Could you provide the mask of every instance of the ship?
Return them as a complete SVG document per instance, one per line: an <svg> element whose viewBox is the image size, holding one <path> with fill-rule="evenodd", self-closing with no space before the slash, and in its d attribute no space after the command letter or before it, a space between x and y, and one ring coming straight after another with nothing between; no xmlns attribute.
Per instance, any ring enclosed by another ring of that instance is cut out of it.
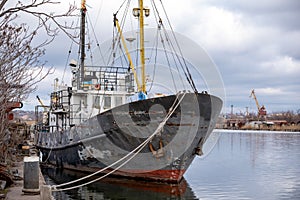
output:
<svg viewBox="0 0 300 200"><path fill-rule="evenodd" d="M81 5L81 23L79 49L80 63L71 59L70 64L72 75L71 86L59 85L56 78L54 89L50 96L50 105L44 105L39 98L40 104L36 106L35 145L39 151L41 163L63 169L67 169L85 172L105 174L120 177L162 182L177 183L181 181L185 173L195 157L203 154L202 148L215 126L222 107L222 101L219 97L212 95L205 91L199 93L184 60L180 57L178 63L184 65L182 72L191 89L182 90L167 94L157 92L151 95L147 87L145 45L144 18L149 16L149 8L145 7L143 0L138 0L138 6L133 9L133 15L138 21L139 27L137 40L140 47L133 53L128 50L128 45L133 39L125 38L122 29L123 25L119 22L117 12L112 16L117 35L112 49L122 46L123 56L128 62L122 66L119 62L112 62L112 65L86 65L86 11L86 1L82 0ZM135 59L139 59L139 68L133 63L134 56L138 53ZM158 18L158 29L163 28L162 20ZM166 82L170 81L166 75Z"/></svg>

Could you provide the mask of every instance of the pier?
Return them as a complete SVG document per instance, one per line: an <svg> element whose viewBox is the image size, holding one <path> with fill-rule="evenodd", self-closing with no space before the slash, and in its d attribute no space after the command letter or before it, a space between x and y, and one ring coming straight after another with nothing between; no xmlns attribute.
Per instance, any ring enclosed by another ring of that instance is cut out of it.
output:
<svg viewBox="0 0 300 200"><path fill-rule="evenodd" d="M14 183L7 189L8 191L5 198L7 200L41 200L39 192L35 193L24 193L23 191L24 185L24 181L23 177L24 177L23 173L24 167L24 162L22 161L20 162L15 162L14 165L15 166L12 170L16 171L17 169L19 176L20 174L20 179L18 180L14 180ZM40 170L39 171L39 186L45 185L45 181L42 174Z"/></svg>
<svg viewBox="0 0 300 200"><path fill-rule="evenodd" d="M16 158L8 165L1 168L1 172L3 173L7 174L7 180L11 180L7 187L1 191L0 199L11 200L49 200L53 199L50 193L45 193L43 189L46 184L45 180L41 172L39 163L39 159L36 149L32 148L33 146L32 141L26 140L25 144L29 144L21 147L21 151L16 151ZM0 172L0 177L2 176Z"/></svg>
<svg viewBox="0 0 300 200"><path fill-rule="evenodd" d="M254 114L250 115L246 115L242 113L223 114L219 116L216 126L217 129L221 129L242 130L252 130L275 131L299 132L300 132L300 113L283 112L281 113L272 113L260 118Z"/></svg>

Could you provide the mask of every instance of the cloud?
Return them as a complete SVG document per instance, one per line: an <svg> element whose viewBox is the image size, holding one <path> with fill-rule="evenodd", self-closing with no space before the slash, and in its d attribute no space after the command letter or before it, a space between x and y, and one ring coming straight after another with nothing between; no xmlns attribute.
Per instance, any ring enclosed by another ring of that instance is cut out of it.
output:
<svg viewBox="0 0 300 200"><path fill-rule="evenodd" d="M270 61L263 62L261 65L264 69L264 70L268 71L272 70L275 73L282 76L287 75L291 75L300 74L300 61L298 61L289 56L280 56L282 57L278 57Z"/></svg>
<svg viewBox="0 0 300 200"><path fill-rule="evenodd" d="M269 109L274 111L280 109L286 108L295 110L300 108L300 100L299 96L300 86L300 81L298 77L300 73L299 58L300 55L298 50L300 38L300 26L298 18L300 18L299 7L300 1L272 1L255 2L247 1L201 1L191 10L198 10L197 16L193 14L188 18L181 19L177 26L183 25L183 31L203 46L211 56L219 68L224 80L227 96L228 108L230 104L239 105L247 105L248 101L247 98L248 94L252 88L258 89L262 96L260 99L269 103ZM270 99L266 99L272 92L278 94L277 98ZM192 21L193 23L184 24L188 21Z"/></svg>
<svg viewBox="0 0 300 200"><path fill-rule="evenodd" d="M249 105L249 95L251 90L255 89L259 99L267 107L268 111L281 111L287 109L296 110L300 108L300 81L299 77L300 63L300 54L299 50L300 40L300 1L296 0L264 0L259 2L255 1L237 0L228 1L222 0L204 0L198 1L190 0L174 2L170 0L163 1L174 30L188 37L200 45L211 57L218 68L223 79L227 96L227 109L232 104L236 107L244 108ZM123 0L116 1L88 2L89 24L95 25L95 33L100 44L110 38L112 34L112 13L117 11ZM60 34L56 41L47 48L47 53L45 58L50 66L56 67L61 76L68 60L68 52L72 42ZM49 83L53 82L53 77L48 80L48 84L42 83L38 91L44 93L49 90ZM73 48L70 58L78 58L78 49ZM96 40L92 39L91 44L96 45ZM93 55L96 61L100 55ZM89 29L90 36L94 33ZM163 16L163 9L159 13ZM150 16L154 15L152 9ZM150 3L145 6L151 7ZM129 21L133 18L128 16ZM64 2L67 6L68 1ZM128 29L131 26L129 22Z"/></svg>
<svg viewBox="0 0 300 200"><path fill-rule="evenodd" d="M276 95L281 94L284 92L279 88L272 88L268 87L266 88L259 88L255 90L257 93L262 93L266 95Z"/></svg>
<svg viewBox="0 0 300 200"><path fill-rule="evenodd" d="M59 80L59 84L64 85L70 83L71 79L71 73L69 68L67 68L65 72L64 67L60 66L56 68L54 68L54 73L48 75L45 79L38 83L37 87L37 91L29 95L28 99L26 99L23 103L23 109L26 110L34 110L35 106L40 104L38 103L36 96L38 95L42 101L45 105L49 105L50 101L50 95L51 93L54 89L54 79L58 78ZM50 69L49 68L45 68L43 73L47 73L45 72ZM63 75L64 76L64 80L62 80Z"/></svg>

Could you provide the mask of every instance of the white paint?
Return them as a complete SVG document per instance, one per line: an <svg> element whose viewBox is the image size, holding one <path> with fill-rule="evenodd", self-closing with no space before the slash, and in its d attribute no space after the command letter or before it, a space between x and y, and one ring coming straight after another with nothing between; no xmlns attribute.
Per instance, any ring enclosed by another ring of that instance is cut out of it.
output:
<svg viewBox="0 0 300 200"><path fill-rule="evenodd" d="M37 156L33 156L29 157L24 157L24 162L39 162L39 157Z"/></svg>
<svg viewBox="0 0 300 200"><path fill-rule="evenodd" d="M103 151L97 150L99 149L94 148L91 146L86 146L82 151L78 151L78 154L81 160L87 160L89 158L104 159L106 157L110 157L111 155L111 151L107 150Z"/></svg>

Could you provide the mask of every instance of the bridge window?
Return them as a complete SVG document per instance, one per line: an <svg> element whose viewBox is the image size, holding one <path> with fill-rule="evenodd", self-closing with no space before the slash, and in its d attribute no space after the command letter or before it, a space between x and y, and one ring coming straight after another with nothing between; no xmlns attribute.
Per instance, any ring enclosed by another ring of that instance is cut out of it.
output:
<svg viewBox="0 0 300 200"><path fill-rule="evenodd" d="M100 97L98 96L94 96L93 107L99 109L100 109Z"/></svg>
<svg viewBox="0 0 300 200"><path fill-rule="evenodd" d="M108 109L111 108L111 97L110 96L106 96L105 98L104 96L104 109Z"/></svg>
<svg viewBox="0 0 300 200"><path fill-rule="evenodd" d="M122 99L123 101L122 97L115 97L115 106L121 105L123 103Z"/></svg>

